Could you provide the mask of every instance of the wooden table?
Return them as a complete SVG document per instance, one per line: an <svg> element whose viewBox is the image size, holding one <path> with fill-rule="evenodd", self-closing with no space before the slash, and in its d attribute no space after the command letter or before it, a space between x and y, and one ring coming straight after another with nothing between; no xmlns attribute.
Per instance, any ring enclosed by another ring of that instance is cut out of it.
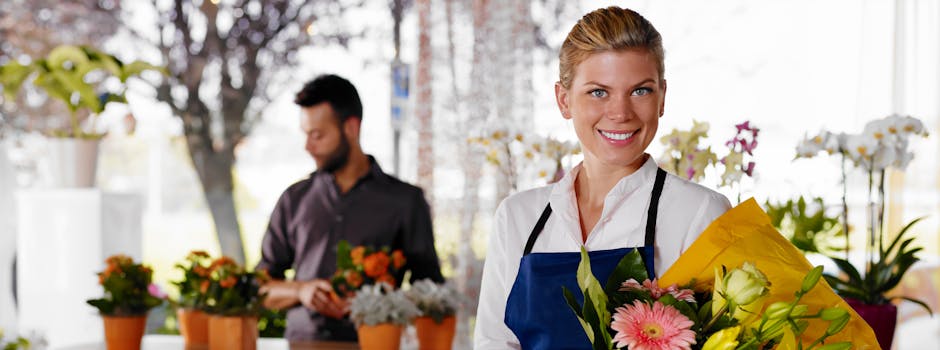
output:
<svg viewBox="0 0 940 350"><path fill-rule="evenodd" d="M306 342L294 342L290 343L284 339L276 338L259 338L257 345L257 350L359 350L358 343L320 341ZM145 335L142 343L141 350L203 350L198 348L187 348L184 344L182 337L170 335ZM58 348L61 350L106 350L104 343L96 343Z"/></svg>

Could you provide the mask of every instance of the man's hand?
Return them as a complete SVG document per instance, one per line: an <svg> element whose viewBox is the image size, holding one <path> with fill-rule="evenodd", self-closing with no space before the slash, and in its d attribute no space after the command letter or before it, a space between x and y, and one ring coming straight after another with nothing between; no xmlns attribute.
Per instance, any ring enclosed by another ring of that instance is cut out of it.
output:
<svg viewBox="0 0 940 350"><path fill-rule="evenodd" d="M316 279L311 281L303 282L298 291L298 297L302 305L309 309L314 310L328 317L339 319L343 318L349 309L349 304L335 293L330 283L323 279Z"/></svg>

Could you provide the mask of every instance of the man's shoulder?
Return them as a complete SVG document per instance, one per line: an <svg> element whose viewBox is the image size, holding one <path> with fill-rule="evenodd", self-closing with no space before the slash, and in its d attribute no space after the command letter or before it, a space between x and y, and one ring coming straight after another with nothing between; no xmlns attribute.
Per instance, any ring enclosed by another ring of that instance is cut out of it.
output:
<svg viewBox="0 0 940 350"><path fill-rule="evenodd" d="M423 189L417 186L404 181L392 175L386 173L382 173L383 179L381 188L387 193L398 196L419 196L423 198Z"/></svg>

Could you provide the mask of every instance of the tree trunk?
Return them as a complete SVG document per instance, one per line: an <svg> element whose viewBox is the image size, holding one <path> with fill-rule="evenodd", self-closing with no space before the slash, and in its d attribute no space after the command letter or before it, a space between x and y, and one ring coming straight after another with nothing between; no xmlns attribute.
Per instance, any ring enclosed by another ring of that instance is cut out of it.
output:
<svg viewBox="0 0 940 350"><path fill-rule="evenodd" d="M223 150L216 151L194 137L188 137L189 151L202 186L204 194L212 216L222 254L229 256L241 264L245 264L245 254L234 201L232 168L234 163L234 153L231 146L222 146Z"/></svg>
<svg viewBox="0 0 940 350"><path fill-rule="evenodd" d="M417 96L415 106L418 129L417 151L418 169L418 184L424 191L426 199L433 207L434 201L434 172L435 158L433 150L434 139L432 113L433 108L432 83L432 70L433 58L430 33L431 29L431 0L418 0L416 3L418 12L419 32L419 43L416 82Z"/></svg>

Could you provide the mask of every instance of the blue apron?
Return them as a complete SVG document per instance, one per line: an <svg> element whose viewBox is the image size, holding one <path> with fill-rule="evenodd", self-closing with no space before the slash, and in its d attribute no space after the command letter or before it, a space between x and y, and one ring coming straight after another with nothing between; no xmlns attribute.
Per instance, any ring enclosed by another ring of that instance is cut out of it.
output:
<svg viewBox="0 0 940 350"><path fill-rule="evenodd" d="M591 344L577 318L564 299L561 286L564 286L573 292L579 303L583 303L583 297L576 279L577 268L580 262L580 252L548 253L531 253L532 248L552 211L549 204L543 212L528 239L515 281L508 297L504 322L513 332L520 342L522 349L592 349ZM648 211L645 236L645 245L641 247L594 251L589 252L592 270L596 278L604 285L615 267L625 255L635 249L639 250L645 263L647 272L651 279L655 278L653 263L657 209L666 174L662 169L658 169Z"/></svg>

